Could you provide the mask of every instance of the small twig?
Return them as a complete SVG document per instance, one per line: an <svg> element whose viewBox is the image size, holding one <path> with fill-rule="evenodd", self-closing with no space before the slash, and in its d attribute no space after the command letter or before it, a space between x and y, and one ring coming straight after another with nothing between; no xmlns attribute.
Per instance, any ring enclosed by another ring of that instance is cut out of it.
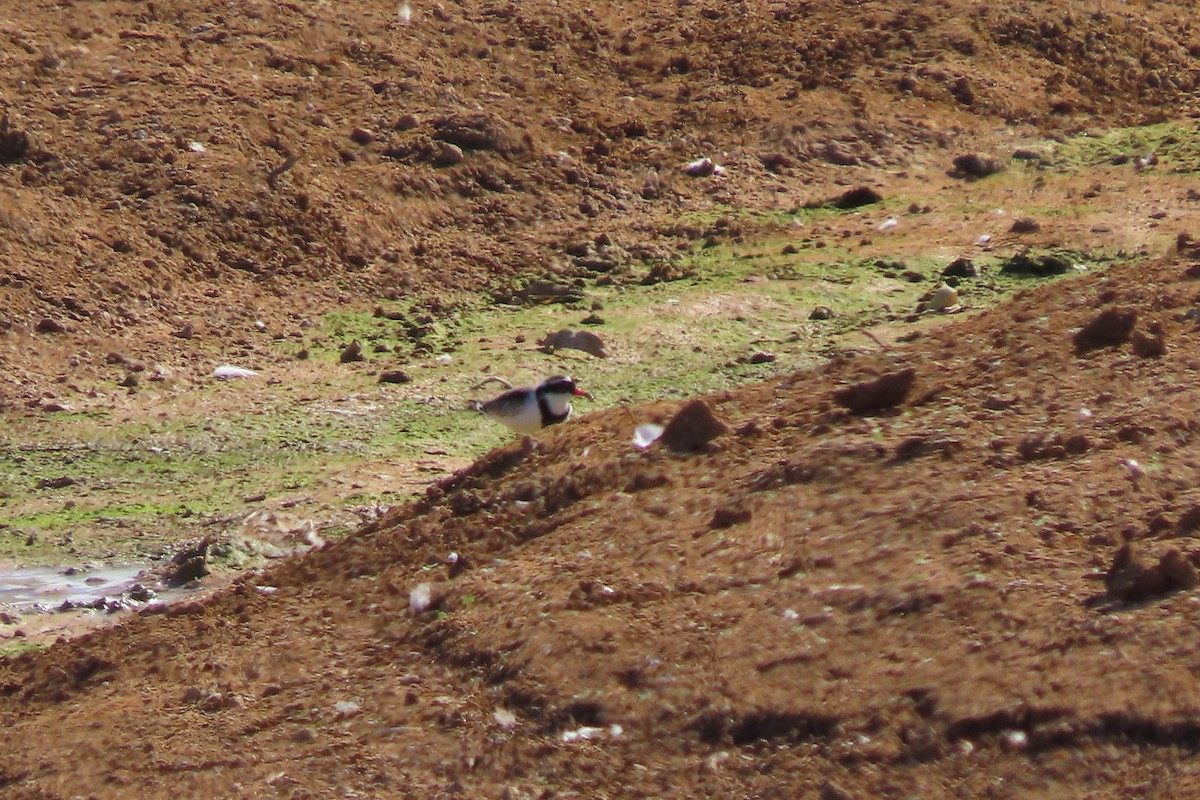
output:
<svg viewBox="0 0 1200 800"><path fill-rule="evenodd" d="M271 189L275 189L279 177L292 168L299 161L299 156L289 152L284 163L269 172L267 178L267 182Z"/></svg>
<svg viewBox="0 0 1200 800"><path fill-rule="evenodd" d="M490 383L498 383L505 387L508 390L512 390L513 386L512 383L505 379L497 376L489 376L470 388L473 390L478 390L483 388Z"/></svg>
<svg viewBox="0 0 1200 800"><path fill-rule="evenodd" d="M865 336L871 340L884 350L889 350L892 348L877 337L877 336L868 330L865 329L860 332Z"/></svg>

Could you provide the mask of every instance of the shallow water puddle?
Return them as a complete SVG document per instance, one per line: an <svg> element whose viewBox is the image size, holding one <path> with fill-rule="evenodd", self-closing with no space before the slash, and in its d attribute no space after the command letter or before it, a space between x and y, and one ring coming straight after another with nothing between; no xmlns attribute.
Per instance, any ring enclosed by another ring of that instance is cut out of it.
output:
<svg viewBox="0 0 1200 800"><path fill-rule="evenodd" d="M134 585L145 566L125 565L82 569L76 568L65 570L60 567L20 567L0 570L0 604L24 612L57 609L67 600L76 605L87 605L103 598L118 599Z"/></svg>

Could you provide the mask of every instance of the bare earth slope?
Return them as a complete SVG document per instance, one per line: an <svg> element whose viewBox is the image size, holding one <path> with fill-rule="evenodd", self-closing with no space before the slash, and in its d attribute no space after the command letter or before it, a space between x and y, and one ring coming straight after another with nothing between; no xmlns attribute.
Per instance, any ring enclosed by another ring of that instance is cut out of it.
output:
<svg viewBox="0 0 1200 800"><path fill-rule="evenodd" d="M702 453L634 452L626 412L603 412L566 427L532 452L515 443L430 492L426 499L336 546L296 561L213 600L137 620L8 664L0 675L11 752L3 771L11 797L345 793L491 797L579 792L587 796L795 796L831 782L848 796L918 793L922 796L1065 796L1068 787L1095 796L1127 796L1131 785L1157 786L1155 797L1194 793L1196 602L1187 587L1197 517L1193 321L1182 319L1198 289L1177 258L1091 280L1071 279L896 350L709 400L732 429ZM830 401L835 387L911 365L916 371L914 390L903 408L871 416L851 416ZM1078 353L1070 335L1106 307L1134 312L1137 341ZM1106 588L1103 575L1126 539L1147 571ZM414 614L409 590L431 581L438 609ZM1177 569L1159 573L1156 558L1172 546L1182 553ZM1168 350L1157 358L1144 348L1153 326ZM594 738L571 741L583 725Z"/></svg>
<svg viewBox="0 0 1200 800"><path fill-rule="evenodd" d="M651 261L671 254L682 214L723 203L746 209L788 209L812 198L812 180L858 181L1005 124L1072 130L1098 119L1117 122L1183 118L1194 107L1200 37L1186 3L1003 3L626 3L600 10L548 2L416 4L404 23L398 6L383 4L198 3L166 1L8 4L0 14L0 106L13 137L0 150L0 333L12 399L36 400L54 361L70 361L73 378L103 371L104 343L119 336L131 359L186 365L200 353L266 353L245 338L255 320L290 336L311 316L340 305L402 295L427 300L436 314L464 292L509 292L515 276L570 278L589 274L563 251L604 232ZM718 159L736 180L693 181L679 167L703 155ZM66 334L29 336L45 316L67 328ZM165 335L191 323L195 338L182 341Z"/></svg>
<svg viewBox="0 0 1200 800"><path fill-rule="evenodd" d="M634 423L672 417L679 404L596 412L552 432L536 448L515 441L348 539L243 581L208 601L141 615L120 626L0 663L0 721L8 735L0 779L4 797L826 797L1194 796L1198 789L1197 586L1196 313L1200 253L1184 237L1169 255L1039 287L1002 306L879 352L706 399L730 430L696 453L631 447ZM1010 124L1061 128L1187 117L1200 42L1186 3L1005 4L781 3L628 4L602 13L565 3L415 5L406 24L394 8L356 3L232 5L158 2L8 6L0 15L0 102L31 148L0 167L3 404L11 409L41 397L69 355L98 368L109 336L132 341L164 361L248 348L238 333L255 317L290 321L399 290L427 298L507 290L518 275L547 274L568 243L602 231L669 249L678 216L719 202L785 210L812 196L809 181L861 181ZM852 414L835 403L835 390L912 368L914 386L898 407ZM740 181L694 182L677 168L698 155L716 156ZM164 335L191 319L204 320L194 341ZM432 608L414 611L412 590L431 583ZM32 333L45 315L66 323L64 334ZM666 189L642 191L653 167Z"/></svg>

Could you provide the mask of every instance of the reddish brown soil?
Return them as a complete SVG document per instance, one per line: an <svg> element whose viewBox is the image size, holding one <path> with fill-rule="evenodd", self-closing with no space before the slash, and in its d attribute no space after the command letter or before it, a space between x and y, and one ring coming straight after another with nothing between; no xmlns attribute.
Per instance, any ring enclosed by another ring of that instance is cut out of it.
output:
<svg viewBox="0 0 1200 800"><path fill-rule="evenodd" d="M1200 527L1194 374L1200 363L1193 306L1200 292L1189 251L1040 288L995 309L877 353L706 400L729 429L698 452L634 451L628 410L600 411L556 430L535 448L514 442L353 537L197 603L150 615L0 665L0 719L8 736L0 786L12 798L121 797L1192 797L1200 790L1194 534ZM0 102L31 150L0 169L3 403L11 413L45 399L59 374L99 370L108 340L168 363L255 349L243 332L255 318L287 331L319 312L410 291L443 314L459 292L503 292L516 275L549 274L566 244L604 232L656 248L682 246L671 218L718 201L761 209L787 206L921 159L944 160L1007 123L1049 131L1187 115L1200 43L1188 3L632 3L604 12L565 3L415 5L410 25L382 4L154 3L9 4L0 22ZM855 416L834 402L835 390L912 368L913 384L898 406ZM476 120L476 149L458 166L434 166L439 120ZM741 180L697 182L677 167L710 154ZM435 608L414 613L409 592L431 582ZM1110 307L1119 312L1079 341L1076 332ZM633 414L666 421L679 407L665 403ZM649 167L663 182L659 198L641 196ZM66 333L33 333L45 316L65 323ZM190 320L198 339L165 335ZM290 152L300 161L267 185Z"/></svg>

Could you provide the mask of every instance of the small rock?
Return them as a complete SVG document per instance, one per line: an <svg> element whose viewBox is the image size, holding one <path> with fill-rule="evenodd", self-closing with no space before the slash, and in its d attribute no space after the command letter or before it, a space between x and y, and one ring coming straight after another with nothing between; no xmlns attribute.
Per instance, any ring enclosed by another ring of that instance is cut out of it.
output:
<svg viewBox="0 0 1200 800"><path fill-rule="evenodd" d="M697 178L713 176L717 169L717 165L708 157L697 159L683 166L682 171L689 176Z"/></svg>
<svg viewBox="0 0 1200 800"><path fill-rule="evenodd" d="M764 352L756 352L747 359L748 364L757 364L770 363L775 361L777 357L773 354Z"/></svg>
<svg viewBox="0 0 1200 800"><path fill-rule="evenodd" d="M1148 567L1137 557L1131 544L1127 543L1118 550L1110 567L1105 576L1105 585L1109 595L1125 602L1139 602L1179 590L1195 588L1200 581L1200 576L1188 558L1178 548L1170 548L1163 553L1156 566Z"/></svg>
<svg viewBox="0 0 1200 800"><path fill-rule="evenodd" d="M136 388L139 384L139 380L135 373L130 372L119 383L120 386L126 388Z"/></svg>
<svg viewBox="0 0 1200 800"><path fill-rule="evenodd" d="M412 382L412 377L406 371L397 369L398 370L388 370L380 373L379 378L380 383L406 384Z"/></svg>
<svg viewBox="0 0 1200 800"><path fill-rule="evenodd" d="M904 402L915 381L915 369L907 368L897 372L885 374L874 380L866 381L836 390L834 394L834 402L855 414L860 414L888 409Z"/></svg>
<svg viewBox="0 0 1200 800"><path fill-rule="evenodd" d="M1031 233L1038 232L1041 228L1040 223L1031 218L1025 217L1015 220L1010 228L1010 232L1021 234L1022 233Z"/></svg>
<svg viewBox="0 0 1200 800"><path fill-rule="evenodd" d="M42 479L38 481L38 488L47 489L59 489L68 487L77 484L79 480L69 476L59 476L61 477Z"/></svg>
<svg viewBox="0 0 1200 800"><path fill-rule="evenodd" d="M345 364L347 363L363 361L365 358L362 353L362 345L358 340L354 340L341 351L339 358L341 363Z"/></svg>
<svg viewBox="0 0 1200 800"><path fill-rule="evenodd" d="M925 311L946 312L958 305L958 291L952 287L943 284L926 299L919 303L916 309L918 313Z"/></svg>
<svg viewBox="0 0 1200 800"><path fill-rule="evenodd" d="M181 328L175 331L172 331L170 335L178 338L187 339L192 339L194 336L194 327L191 323L187 323Z"/></svg>
<svg viewBox="0 0 1200 800"><path fill-rule="evenodd" d="M1081 354L1095 349L1120 345L1129 340L1137 319L1137 311L1129 308L1110 307L1105 309L1080 329L1073 338L1076 351Z"/></svg>
<svg viewBox="0 0 1200 800"><path fill-rule="evenodd" d="M826 781L822 786L817 800L853 800L854 796L842 788L831 782Z"/></svg>
<svg viewBox="0 0 1200 800"><path fill-rule="evenodd" d="M133 601L145 603L151 601L157 596L154 591L140 583L134 583L126 592L127 596Z"/></svg>
<svg viewBox="0 0 1200 800"><path fill-rule="evenodd" d="M953 169L950 174L954 177L965 178L980 178L1003 171L1004 166L998 159L982 156L973 153L956 156L953 161Z"/></svg>
<svg viewBox="0 0 1200 800"><path fill-rule="evenodd" d="M311 727L303 727L298 729L292 734L291 738L292 742L301 744L314 742L317 738L316 732Z"/></svg>
<svg viewBox="0 0 1200 800"><path fill-rule="evenodd" d="M1135 355L1142 358L1159 358L1167 354L1167 349L1164 331L1159 323L1151 323L1146 333L1139 330L1134 331L1131 338L1132 349Z"/></svg>
<svg viewBox="0 0 1200 800"><path fill-rule="evenodd" d="M739 507L741 508L721 507L715 510L708 526L713 529L724 529L732 526L750 521L752 517L752 512L749 508Z"/></svg>
<svg viewBox="0 0 1200 800"><path fill-rule="evenodd" d="M662 194L661 181L657 171L653 169L648 171L644 177L640 192L642 198L648 200L655 200L661 198Z"/></svg>
<svg viewBox="0 0 1200 800"><path fill-rule="evenodd" d="M810 314L809 319L819 321L832 319L835 315L831 308L824 306L816 306Z"/></svg>
<svg viewBox="0 0 1200 800"><path fill-rule="evenodd" d="M717 437L728 431L728 426L716 417L710 406L704 400L696 399L684 405L666 425L659 440L672 450L682 452L699 450Z"/></svg>
<svg viewBox="0 0 1200 800"><path fill-rule="evenodd" d="M440 604L443 598L436 592L433 584L424 582L417 585L410 590L409 597L410 608L415 613L419 614L437 608Z"/></svg>
<svg viewBox="0 0 1200 800"><path fill-rule="evenodd" d="M414 129L420 125L418 118L413 114L407 113L400 116L393 125L393 129L397 131L406 131Z"/></svg>
<svg viewBox="0 0 1200 800"><path fill-rule="evenodd" d="M433 160L434 166L441 167L446 167L458 165L464 160L464 151L458 146L449 142L440 142L439 150Z"/></svg>
<svg viewBox="0 0 1200 800"><path fill-rule="evenodd" d="M599 358L607 358L608 354L603 341L598 335L590 331L580 331L563 329L539 339L538 343L546 352L552 352L559 349L574 349L582 351Z"/></svg>
<svg viewBox="0 0 1200 800"><path fill-rule="evenodd" d="M164 583L170 586L179 586L208 575L207 560L208 549L212 543L212 539L206 538L195 545L180 550L172 559L172 567L163 578Z"/></svg>
<svg viewBox="0 0 1200 800"><path fill-rule="evenodd" d="M61 323L49 317L44 317L39 321L35 327L36 332L44 334L58 334L66 331L66 327Z"/></svg>
<svg viewBox="0 0 1200 800"><path fill-rule="evenodd" d="M350 139L357 144L364 146L368 145L375 141L376 137L374 133L364 128L358 127L353 129L350 135Z"/></svg>

